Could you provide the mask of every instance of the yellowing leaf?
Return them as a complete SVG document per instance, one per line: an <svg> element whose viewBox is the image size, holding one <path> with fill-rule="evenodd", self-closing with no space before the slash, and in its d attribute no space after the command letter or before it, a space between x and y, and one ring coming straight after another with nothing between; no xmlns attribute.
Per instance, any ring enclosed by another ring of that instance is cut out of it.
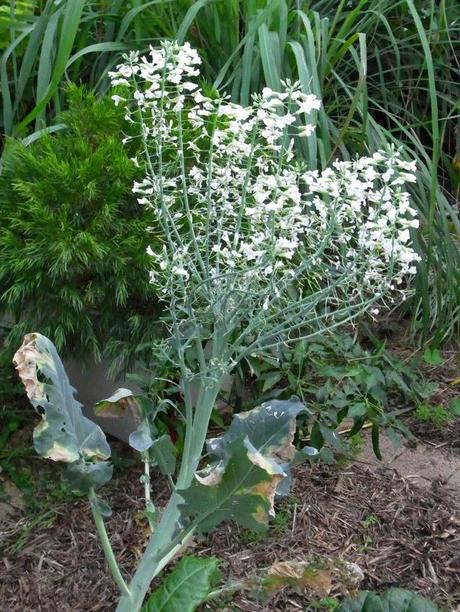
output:
<svg viewBox="0 0 460 612"><path fill-rule="evenodd" d="M112 467L106 460L111 456L110 448L100 427L83 415L81 405L75 398L75 389L71 386L61 361L54 346L50 340L38 333L25 335L23 343L14 356L14 363L32 404L43 420L34 428L34 445L37 453L46 458L68 464L67 477L73 488L83 492L94 486L100 486L111 479Z"/></svg>
<svg viewBox="0 0 460 612"><path fill-rule="evenodd" d="M287 587L291 587L298 591L302 591L308 588L319 596L326 596L330 591L332 586L331 577L331 570L315 566L315 564L298 561L282 561L274 563L268 570L262 582L262 587L268 597L272 597L278 592Z"/></svg>

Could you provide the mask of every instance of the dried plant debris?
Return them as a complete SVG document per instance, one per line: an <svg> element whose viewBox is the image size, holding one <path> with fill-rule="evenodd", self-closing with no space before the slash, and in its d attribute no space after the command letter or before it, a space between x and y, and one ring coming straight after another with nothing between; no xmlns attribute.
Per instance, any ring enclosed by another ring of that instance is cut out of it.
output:
<svg viewBox="0 0 460 612"><path fill-rule="evenodd" d="M236 590L228 595L229 609L251 612L281 610L307 610L327 592L332 596L347 597L358 588L381 592L394 585L406 587L434 600L442 610L452 611L460 604L460 513L454 499L440 486L422 490L388 469L376 474L357 464L340 470L318 466L312 468L302 465L293 469L293 496L278 504L278 521L265 536L250 534L234 524L225 523L195 544L193 554L220 558L223 581L252 583L256 574L273 586L270 601L255 597L254 589ZM2 562L0 566L0 599L3 611L16 612L112 612L117 600L116 588L105 568L105 562L96 537L88 505L83 499L56 508L52 516L30 529L22 547L15 553L14 545L29 527L31 519L17 514L6 519L2 526ZM107 523L109 533L123 572L128 577L142 551L142 485L137 481L140 475L133 467L120 480L105 488L114 513ZM160 488L157 502L159 507L165 502L167 491ZM220 602L207 603L206 609L216 609ZM337 559L343 564L344 572L337 571Z"/></svg>

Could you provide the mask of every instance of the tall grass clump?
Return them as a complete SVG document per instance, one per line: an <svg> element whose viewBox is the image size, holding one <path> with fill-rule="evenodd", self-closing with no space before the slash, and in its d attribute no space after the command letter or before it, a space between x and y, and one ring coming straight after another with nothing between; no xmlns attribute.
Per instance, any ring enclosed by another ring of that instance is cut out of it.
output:
<svg viewBox="0 0 460 612"><path fill-rule="evenodd" d="M170 20L168 8L171 0L150 0L145 2L118 0L64 0L60 3L53 0L10 0L9 5L0 8L0 48L3 52L0 64L0 83L2 102L0 130L7 135L23 135L28 132L46 127L65 104L62 85L68 81L84 84L101 95L108 87L107 72L115 64L120 52L127 49L147 47ZM169 35L174 36L174 32L168 29Z"/></svg>

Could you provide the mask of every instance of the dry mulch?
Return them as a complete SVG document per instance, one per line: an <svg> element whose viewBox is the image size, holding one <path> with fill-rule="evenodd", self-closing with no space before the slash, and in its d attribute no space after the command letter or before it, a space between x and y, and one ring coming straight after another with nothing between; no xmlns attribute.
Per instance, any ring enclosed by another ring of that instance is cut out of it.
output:
<svg viewBox="0 0 460 612"><path fill-rule="evenodd" d="M255 569L266 567L277 561L312 559L317 556L357 563L366 576L360 588L383 590L391 585L405 586L433 599L445 610L460 610L460 513L454 499L440 486L421 490L389 469L376 473L358 464L339 468L301 466L296 469L293 496L280 504L278 518L266 539L255 538L233 525L226 524L196 544L191 553L215 556L220 559L224 579L236 580L250 577ZM0 567L0 597L2 612L106 612L114 610L118 593L105 569L104 559L97 540L89 508L84 499L58 506L53 524L34 527L24 547L14 555L11 550L31 518L9 517L1 528L3 542ZM142 508L142 486L138 481L139 472L131 469L120 481L107 489L106 494L113 508L113 516L107 522L113 545L124 572L128 577L141 553L145 527L139 514ZM270 610L309 610L314 594L299 595L286 589L268 604L259 604L243 593L236 593L228 609L249 611ZM343 589L336 583L333 594L343 593Z"/></svg>

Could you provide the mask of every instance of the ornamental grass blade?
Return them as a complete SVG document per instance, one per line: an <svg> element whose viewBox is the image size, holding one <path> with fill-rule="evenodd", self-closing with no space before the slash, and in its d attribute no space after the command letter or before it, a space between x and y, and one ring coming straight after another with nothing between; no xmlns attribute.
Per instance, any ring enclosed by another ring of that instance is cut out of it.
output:
<svg viewBox="0 0 460 612"><path fill-rule="evenodd" d="M264 531L268 525L269 516L274 515L273 504L276 488L285 474L280 465L269 458L265 457L254 447L246 436L241 435L229 443L226 449L227 457L226 463L220 462L209 467L206 471L196 475L195 479L188 489L179 491L185 503L181 507L182 518L192 520L198 531L208 532L225 520L231 519L243 527L258 531Z"/></svg>
<svg viewBox="0 0 460 612"><path fill-rule="evenodd" d="M142 608L142 612L193 612L197 607L205 602L213 585L217 582L219 575L217 559L189 556L181 559L174 570L170 573L161 586L150 597L146 605Z"/></svg>
<svg viewBox="0 0 460 612"><path fill-rule="evenodd" d="M110 458L111 451L104 434L99 426L83 415L80 403L74 398L75 390L70 384L62 363L52 342L47 338L36 332L25 336L22 345L15 355L13 360L30 401L43 420L34 430L34 445L37 453L45 458L69 464L67 476L73 488L82 491L101 486L110 480L112 473L112 467L106 460Z"/></svg>

